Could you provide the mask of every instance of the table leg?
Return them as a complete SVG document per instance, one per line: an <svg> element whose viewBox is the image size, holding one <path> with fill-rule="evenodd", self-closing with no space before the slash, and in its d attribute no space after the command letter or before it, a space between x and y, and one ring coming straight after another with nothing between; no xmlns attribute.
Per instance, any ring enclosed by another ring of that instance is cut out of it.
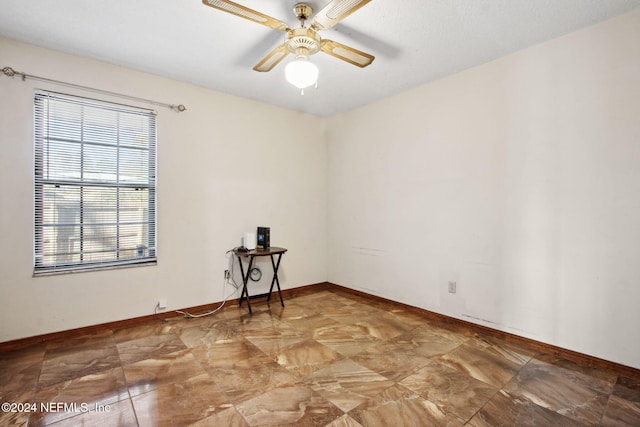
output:
<svg viewBox="0 0 640 427"><path fill-rule="evenodd" d="M278 275L277 275L282 255L281 252L278 256L277 264L274 260L273 253L270 257L274 273L269 292L267 301L271 300L270 299L274 284L274 282L277 286L279 297L281 302L281 306L284 307L284 303L279 282Z"/></svg>
<svg viewBox="0 0 640 427"><path fill-rule="evenodd" d="M238 257L242 277L243 281L243 287L241 295L239 302L239 306L243 305L242 304L243 299L246 293L246 299L248 308L250 315L252 312L248 290L247 286L254 258L253 256L249 256L249 262L247 270L245 275L242 262L242 257Z"/></svg>

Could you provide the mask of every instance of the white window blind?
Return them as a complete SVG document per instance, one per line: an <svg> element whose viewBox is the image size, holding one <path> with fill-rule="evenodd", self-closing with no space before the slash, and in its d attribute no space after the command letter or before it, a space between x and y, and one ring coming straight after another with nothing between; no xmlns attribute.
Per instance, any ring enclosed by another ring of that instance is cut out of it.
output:
<svg viewBox="0 0 640 427"><path fill-rule="evenodd" d="M153 111L49 92L36 92L35 100L35 273L43 273L151 263L156 261L156 117Z"/></svg>

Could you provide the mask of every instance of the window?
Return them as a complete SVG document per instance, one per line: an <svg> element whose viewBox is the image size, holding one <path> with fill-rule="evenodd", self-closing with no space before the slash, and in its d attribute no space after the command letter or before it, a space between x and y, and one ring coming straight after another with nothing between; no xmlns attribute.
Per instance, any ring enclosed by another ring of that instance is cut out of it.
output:
<svg viewBox="0 0 640 427"><path fill-rule="evenodd" d="M49 92L36 92L35 100L35 274L153 263L156 259L156 132L155 113L152 111Z"/></svg>

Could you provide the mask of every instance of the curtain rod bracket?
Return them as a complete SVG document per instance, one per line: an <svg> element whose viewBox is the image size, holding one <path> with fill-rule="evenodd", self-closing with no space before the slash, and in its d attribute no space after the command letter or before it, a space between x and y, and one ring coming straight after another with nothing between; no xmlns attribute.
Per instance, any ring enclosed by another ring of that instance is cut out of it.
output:
<svg viewBox="0 0 640 427"><path fill-rule="evenodd" d="M60 81L32 75L25 74L27 73L15 71L12 67L6 66L1 70L4 75L12 78L16 75L21 76L22 81L26 81L27 78L71 87L94 92L118 97L142 102L165 107L178 112L182 112L186 111L186 107L182 104L176 105L168 104L127 95L117 93L108 91Z"/></svg>

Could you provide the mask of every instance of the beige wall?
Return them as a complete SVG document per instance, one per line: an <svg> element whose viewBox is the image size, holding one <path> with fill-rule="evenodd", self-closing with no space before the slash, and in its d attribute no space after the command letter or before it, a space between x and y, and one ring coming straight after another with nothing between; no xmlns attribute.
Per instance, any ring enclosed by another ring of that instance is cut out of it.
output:
<svg viewBox="0 0 640 427"><path fill-rule="evenodd" d="M282 261L280 278L284 289L326 281L326 146L322 121L314 117L234 97L170 80L0 38L1 65L32 74L170 103L183 103L189 109L181 114L157 106L158 116L158 266L33 278L33 94L35 87L95 97L94 94L30 80L0 78L0 179L3 188L0 211L0 342L18 338L151 314L159 298L167 298L169 310L222 301L223 272L227 267L226 251L239 244L244 232L254 230L257 225L271 226L272 244L290 248ZM271 267L264 259L264 279L251 288L257 294L268 290Z"/></svg>
<svg viewBox="0 0 640 427"><path fill-rule="evenodd" d="M329 138L329 281L469 321L640 368L640 80L640 10L593 27L548 42L328 120ZM448 281L457 281L457 294L447 293Z"/></svg>

